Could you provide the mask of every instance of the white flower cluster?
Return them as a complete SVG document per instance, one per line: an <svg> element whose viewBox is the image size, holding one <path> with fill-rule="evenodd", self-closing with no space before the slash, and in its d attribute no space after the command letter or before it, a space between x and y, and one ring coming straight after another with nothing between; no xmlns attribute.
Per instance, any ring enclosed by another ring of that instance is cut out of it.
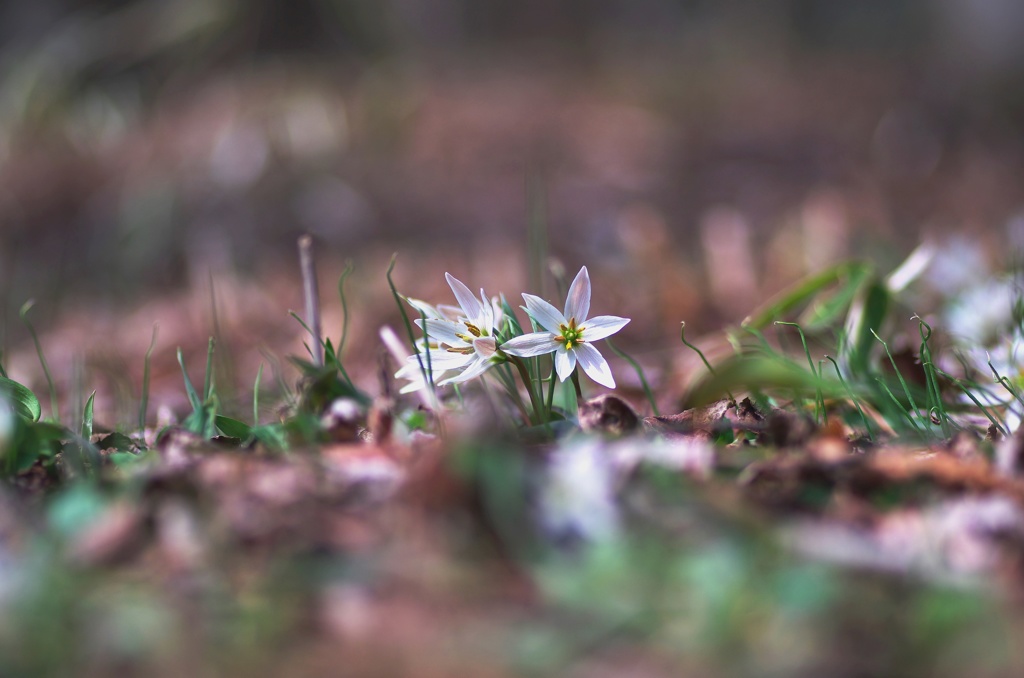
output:
<svg viewBox="0 0 1024 678"><path fill-rule="evenodd" d="M430 380L439 386L467 381L481 375L491 366L507 361L509 357L528 358L554 353L555 370L560 380L565 381L579 364L587 375L596 382L610 388L616 387L607 361L592 343L610 336L626 325L630 319L606 315L590 317L591 282L585 265L572 282L563 312L534 294L524 294L525 310L542 331L510 336L506 329L503 333L504 315L497 299L489 299L482 288L478 299L464 283L446 272L446 278L458 302L459 306L432 306L415 298L408 301L424 316L415 323L425 332L415 355L409 357L395 376L410 382L402 391L407 392L423 389Z"/></svg>

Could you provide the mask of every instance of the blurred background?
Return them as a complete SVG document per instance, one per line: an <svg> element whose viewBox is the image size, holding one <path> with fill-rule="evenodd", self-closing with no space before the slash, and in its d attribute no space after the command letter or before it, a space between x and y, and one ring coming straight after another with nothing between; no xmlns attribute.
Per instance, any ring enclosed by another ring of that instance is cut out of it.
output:
<svg viewBox="0 0 1024 678"><path fill-rule="evenodd" d="M112 383L138 371L156 321L161 327L155 362L173 375L175 345L200 356L215 331L234 345L243 382L252 380L263 347L301 352L301 337L286 310L302 308L295 240L307 231L316 238L328 334L337 337L342 323L334 287L345 260L352 259L350 351L373 357L378 325L398 318L383 277L390 255L399 251L395 277L403 293L445 302L444 270L490 292L535 290L550 255L571 275L587 263L595 280L595 310L634 317L622 340L642 352L673 341L681 319L703 332L743 317L757 301L808 272L849 256L871 257L883 271L897 265L924 237L945 238L967 267L985 268L1024 227L1024 5L1014 0L760 0L86 0L36 0L0 4L0 340L9 370L38 381L38 366L17 310L29 299L55 374L104 373Z"/></svg>

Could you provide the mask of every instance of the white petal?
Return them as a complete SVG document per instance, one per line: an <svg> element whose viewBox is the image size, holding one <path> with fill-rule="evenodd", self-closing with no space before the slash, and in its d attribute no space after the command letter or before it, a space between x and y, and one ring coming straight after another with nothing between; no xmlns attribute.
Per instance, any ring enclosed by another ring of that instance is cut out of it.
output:
<svg viewBox="0 0 1024 678"><path fill-rule="evenodd" d="M407 363L394 373L395 379L413 380L418 376L422 376L418 364Z"/></svg>
<svg viewBox="0 0 1024 678"><path fill-rule="evenodd" d="M560 344L559 348L556 352L555 357L555 363L556 373L558 374L560 381L565 381L572 373L575 368L576 362L576 356L574 351L567 350Z"/></svg>
<svg viewBox="0 0 1024 678"><path fill-rule="evenodd" d="M501 300L497 297L492 297L490 303L492 309L493 319L493 328L501 328L504 318L504 312L501 304Z"/></svg>
<svg viewBox="0 0 1024 678"><path fill-rule="evenodd" d="M586 319L589 312L591 296L591 285L587 267L583 266L571 285L567 297L564 316L568 319L575 319L579 325Z"/></svg>
<svg viewBox="0 0 1024 678"><path fill-rule="evenodd" d="M440 318L452 321L458 321L463 314L464 313L461 307L444 304L439 304L436 308Z"/></svg>
<svg viewBox="0 0 1024 678"><path fill-rule="evenodd" d="M577 346L574 350L578 358L579 364L587 375L594 381L609 388L615 388L615 382L610 370L608 363L596 348L589 344L584 343Z"/></svg>
<svg viewBox="0 0 1024 678"><path fill-rule="evenodd" d="M490 333L495 326L495 321L494 310L486 296L484 289L480 288L481 308L481 314L476 323L478 328Z"/></svg>
<svg viewBox="0 0 1024 678"><path fill-rule="evenodd" d="M455 383L459 383L467 381L483 374L493 363L489 360L481 357L477 357L461 372L438 383L439 386Z"/></svg>
<svg viewBox="0 0 1024 678"><path fill-rule="evenodd" d="M419 379L419 380L411 382L402 387L399 391L400 394L407 394L414 393L418 391L424 391L429 390L424 379ZM438 378L439 375L435 375L435 379Z"/></svg>
<svg viewBox="0 0 1024 678"><path fill-rule="evenodd" d="M534 295L524 293L523 296L527 306L527 311L543 328L556 335L560 333L560 326L568 323L568 321L553 305Z"/></svg>
<svg viewBox="0 0 1024 678"><path fill-rule="evenodd" d="M403 394L411 393L422 390L428 390L427 385L427 381L423 373L418 364L412 363L408 363L395 373L395 378L409 382L401 388L399 392ZM435 383L442 378L446 371L436 369L436 365L432 372L432 377Z"/></svg>
<svg viewBox="0 0 1024 678"><path fill-rule="evenodd" d="M473 346L477 355L489 359L496 353L497 348L495 339L492 337L481 337L473 339Z"/></svg>
<svg viewBox="0 0 1024 678"><path fill-rule="evenodd" d="M609 336L617 332L628 323L630 319L607 315L603 316L597 316L586 321L583 327L583 337L585 341L590 342L596 341Z"/></svg>
<svg viewBox="0 0 1024 678"><path fill-rule="evenodd" d="M521 357L532 357L550 353L559 348L560 344L554 340L554 335L548 332L539 332L522 335L511 339L500 346L501 350L510 355Z"/></svg>
<svg viewBox="0 0 1024 678"><path fill-rule="evenodd" d="M466 285L448 273L445 273L446 279L456 298L465 313L466 318L474 321L479 319L482 313L482 309L479 301L473 294Z"/></svg>
<svg viewBox="0 0 1024 678"><path fill-rule="evenodd" d="M454 323L446 320L428 319L425 324L422 320L415 320L416 323L428 338L431 343L445 343L458 346L467 346L467 342L458 336L460 333L465 334L466 330L465 325L461 323Z"/></svg>
<svg viewBox="0 0 1024 678"><path fill-rule="evenodd" d="M426 317L426 318L439 319L444 317L438 309L424 301L418 299L406 297L405 300L419 313Z"/></svg>
<svg viewBox="0 0 1024 678"><path fill-rule="evenodd" d="M417 370L430 368L431 371L435 373L448 370L457 369L463 366L472 360L474 355L442 350L431 350L428 355L424 354L411 356L408 360L410 364L414 365Z"/></svg>

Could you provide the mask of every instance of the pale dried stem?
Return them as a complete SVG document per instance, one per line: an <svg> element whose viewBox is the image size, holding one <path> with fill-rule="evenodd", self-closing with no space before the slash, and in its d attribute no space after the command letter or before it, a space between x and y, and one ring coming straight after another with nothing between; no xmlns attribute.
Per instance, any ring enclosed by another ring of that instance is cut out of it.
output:
<svg viewBox="0 0 1024 678"><path fill-rule="evenodd" d="M318 366L322 366L324 362L323 346L321 341L322 331L318 285L312 247L312 238L308 235L304 235L299 238L298 243L305 301L305 313L306 321L312 334L312 343L311 350L314 363Z"/></svg>

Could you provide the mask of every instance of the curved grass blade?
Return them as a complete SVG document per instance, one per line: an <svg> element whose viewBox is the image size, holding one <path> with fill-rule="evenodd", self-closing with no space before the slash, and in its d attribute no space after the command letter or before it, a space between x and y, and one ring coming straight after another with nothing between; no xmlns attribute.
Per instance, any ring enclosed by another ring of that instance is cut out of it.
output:
<svg viewBox="0 0 1024 678"><path fill-rule="evenodd" d="M51 415L54 421L60 421L57 393L54 381L52 377L40 342L34 327L27 317L28 313L34 305L34 300L28 300L21 308L19 312L19 316L28 329L32 339L46 379L48 384L51 406Z"/></svg>
<svg viewBox="0 0 1024 678"><path fill-rule="evenodd" d="M855 395L852 389L841 373L838 363L830 356L826 355L825 358L830 361L833 365L838 379L843 386L858 412L866 430L868 439L873 441L874 437L868 420L862 408L858 399Z"/></svg>
<svg viewBox="0 0 1024 678"><path fill-rule="evenodd" d="M948 417L937 380L935 367L929 344L933 329L918 316L921 343L919 354L926 381L926 390L929 402L929 412L934 414L938 417L944 437L948 438L952 433L951 426L954 422Z"/></svg>
<svg viewBox="0 0 1024 678"><path fill-rule="evenodd" d="M993 365L990 356L987 363L995 376L996 382L1003 386L1024 409L1024 401L1019 392L1015 389L1010 381L1007 377L1001 375Z"/></svg>
<svg viewBox="0 0 1024 678"><path fill-rule="evenodd" d="M916 419L899 400L884 381L880 378L876 378L877 382L895 405L899 412L903 414L917 433L923 437L924 432L918 423Z"/></svg>
<svg viewBox="0 0 1024 678"><path fill-rule="evenodd" d="M803 329L799 324L795 323L780 321L776 321L775 325L790 326L795 327L799 335L811 373L818 379L819 383L815 391L815 411L816 415L815 420L817 422L820 416L822 423L826 423L825 406L824 399L820 387L820 379L821 375L820 370L816 369L811 355L809 349Z"/></svg>
<svg viewBox="0 0 1024 678"><path fill-rule="evenodd" d="M1004 436L1008 435L1008 428L1004 421L1001 425L991 413L987 407L981 403L979 399L975 396L963 381L937 368L936 373L948 379L955 385L977 406L996 429Z"/></svg>
<svg viewBox="0 0 1024 678"><path fill-rule="evenodd" d="M626 353L615 346L610 340L606 339L605 343L615 354L629 363L633 368L641 382L646 397L652 409L654 416L661 416L658 408L652 391L647 380L643 369L633 358Z"/></svg>
<svg viewBox="0 0 1024 678"><path fill-rule="evenodd" d="M901 407L906 415L911 418L912 423L917 418L921 417L919 409L913 397L912 392L897 365L886 342L871 328L871 333L883 347L901 385L910 407L909 411ZM879 379L885 389L895 401L895 397L884 383ZM915 429L922 430L915 422ZM930 426L930 417L928 423Z"/></svg>
<svg viewBox="0 0 1024 678"><path fill-rule="evenodd" d="M695 345L686 340L685 335L685 321L681 321L681 342L697 354L712 377L718 377L714 369L711 365L702 351ZM727 391L728 398L731 402L735 402L735 399L731 392Z"/></svg>
<svg viewBox="0 0 1024 678"><path fill-rule="evenodd" d="M202 409L202 402L189 377L185 364L182 351L179 346L177 350L177 358L182 371L187 395L194 412Z"/></svg>

